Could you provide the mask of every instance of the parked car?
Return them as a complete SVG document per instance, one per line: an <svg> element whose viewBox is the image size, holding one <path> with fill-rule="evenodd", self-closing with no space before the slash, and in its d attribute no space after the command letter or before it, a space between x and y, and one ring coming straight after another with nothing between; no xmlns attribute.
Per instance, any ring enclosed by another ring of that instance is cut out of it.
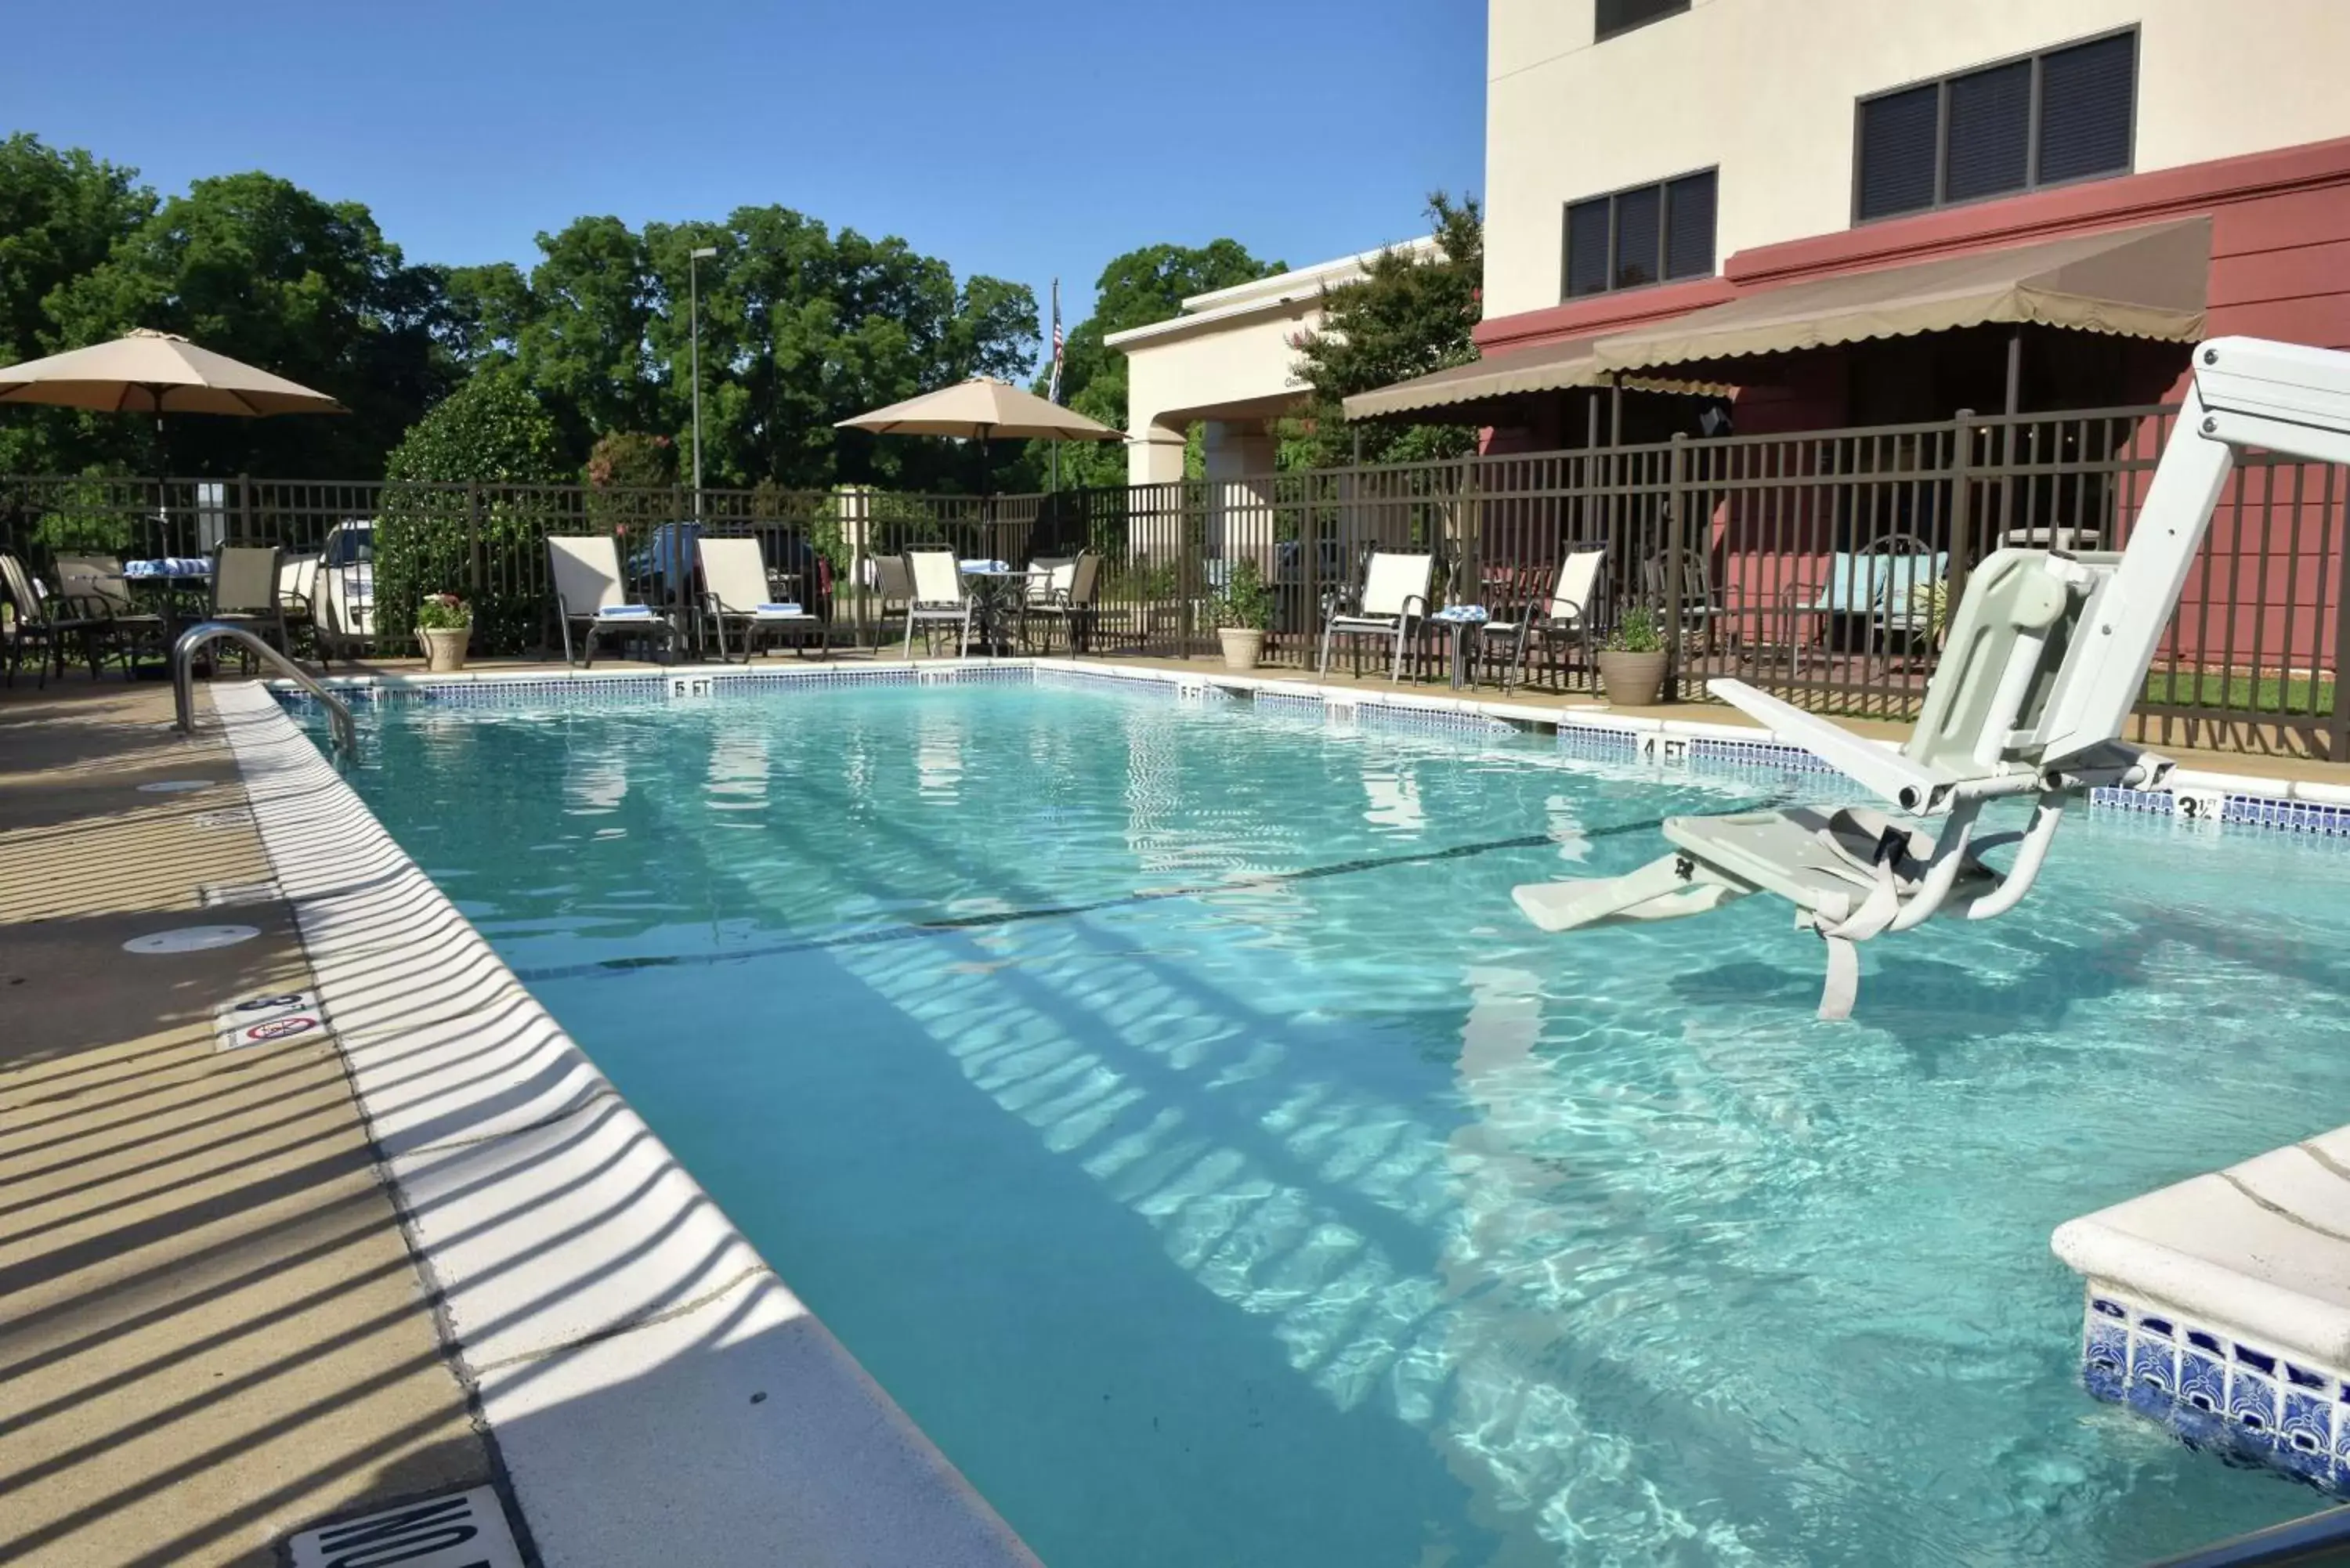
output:
<svg viewBox="0 0 2350 1568"><path fill-rule="evenodd" d="M372 582L373 520L355 519L338 523L329 529L318 551L285 556L280 565L280 591L290 611L307 613L321 660L371 641L375 634Z"/></svg>

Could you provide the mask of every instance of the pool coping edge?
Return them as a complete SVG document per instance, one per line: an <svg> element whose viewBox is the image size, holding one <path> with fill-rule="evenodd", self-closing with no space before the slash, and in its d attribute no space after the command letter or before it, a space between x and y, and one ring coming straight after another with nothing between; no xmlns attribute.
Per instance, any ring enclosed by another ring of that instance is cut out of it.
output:
<svg viewBox="0 0 2350 1568"><path fill-rule="evenodd" d="M295 921L451 1364L546 1563L635 1564L664 1552L720 1564L769 1562L760 1542L791 1539L832 1557L1035 1567L1035 1559L1005 1522L762 1259L259 682L212 690L263 843ZM560 1414L576 1400L594 1422Z"/></svg>

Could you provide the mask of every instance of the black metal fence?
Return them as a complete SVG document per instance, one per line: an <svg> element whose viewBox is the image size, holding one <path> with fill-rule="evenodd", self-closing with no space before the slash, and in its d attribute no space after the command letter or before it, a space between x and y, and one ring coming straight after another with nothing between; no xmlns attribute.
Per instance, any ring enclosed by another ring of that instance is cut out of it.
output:
<svg viewBox="0 0 2350 1568"><path fill-rule="evenodd" d="M1987 551L2008 545L2113 551L2127 543L2174 410L2145 407L1700 440L1030 495L941 497L857 490L806 492L171 480L0 479L0 543L35 559L78 549L122 556L202 555L218 544L268 543L299 554L363 532L373 553L374 653L408 652L410 615L420 595L453 590L474 603L477 652L518 653L553 647L546 536L613 535L635 596L695 626L694 535L757 536L778 592L806 603L842 642L877 642L889 613L877 561L920 545L1014 564L1091 549L1104 557L1093 649L1186 659L1214 651L1214 597L1236 560L1256 560L1276 604L1265 657L1274 667L1310 667L1326 609L1353 591L1372 549L1423 550L1436 558L1435 599L1513 615L1548 604L1561 562L1577 545L1607 551L1586 618L1601 637L1645 617L1672 652L1673 692L1693 697L1711 676L1735 675L1814 710L1896 719L1917 711L1948 610ZM2335 673L2350 611L2342 591L2344 473L2253 454L2230 489L2148 681L2140 721L2144 740L2350 757L2350 719ZM1523 677L1537 686L1596 691L1593 661L1573 642L1535 650ZM1482 659L1498 675L1515 647L1486 638ZM1441 649L1430 638L1413 651L1432 666Z"/></svg>

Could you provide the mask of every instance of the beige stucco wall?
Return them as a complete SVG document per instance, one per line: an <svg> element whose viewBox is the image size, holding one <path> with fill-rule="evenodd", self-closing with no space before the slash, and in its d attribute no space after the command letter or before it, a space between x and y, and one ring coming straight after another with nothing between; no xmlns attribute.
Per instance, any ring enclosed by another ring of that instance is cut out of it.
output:
<svg viewBox="0 0 2350 1568"><path fill-rule="evenodd" d="M2140 27L2135 169L2143 171L2350 135L2350 0L1696 0L1688 13L1594 44L1594 0L1489 0L1486 313L1489 319L1559 304L1564 205L1575 199L1702 168L1719 168L1717 264L1740 250L1850 226L1856 99L1887 88L2133 24Z"/></svg>
<svg viewBox="0 0 2350 1568"><path fill-rule="evenodd" d="M1129 358L1129 482L1137 484L1180 480L1184 433L1192 423L1210 421L1233 428L1216 439L1237 442L1266 419L1288 411L1302 397L1295 340L1321 327L1323 290L1357 279L1376 252L1367 252L1186 299L1176 318L1108 336L1105 345ZM1270 472L1269 443L1226 445L1231 462L1253 462L1261 451ZM1433 241L1422 237L1394 247L1413 254L1433 252Z"/></svg>

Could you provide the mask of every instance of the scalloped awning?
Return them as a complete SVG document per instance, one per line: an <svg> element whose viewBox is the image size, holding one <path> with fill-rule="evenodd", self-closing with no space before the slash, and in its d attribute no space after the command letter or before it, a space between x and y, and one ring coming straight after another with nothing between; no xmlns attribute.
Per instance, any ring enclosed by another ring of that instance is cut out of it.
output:
<svg viewBox="0 0 2350 1568"><path fill-rule="evenodd" d="M1602 374L1704 364L1719 380L1738 379L1722 361L1990 324L2033 324L2164 341L2192 342L2204 335L2210 246L2210 220L2195 218L1960 255L1779 286L1637 329L1599 338L1590 346L1592 365Z"/></svg>

